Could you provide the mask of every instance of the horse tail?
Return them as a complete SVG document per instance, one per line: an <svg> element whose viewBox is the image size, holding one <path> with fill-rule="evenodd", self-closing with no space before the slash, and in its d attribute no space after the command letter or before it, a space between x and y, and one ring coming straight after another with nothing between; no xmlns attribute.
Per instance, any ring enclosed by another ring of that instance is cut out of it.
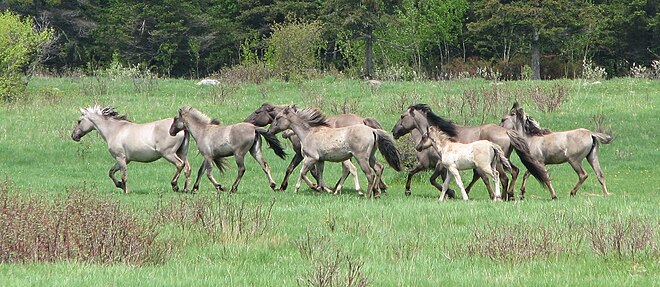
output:
<svg viewBox="0 0 660 287"><path fill-rule="evenodd" d="M516 131L510 130L506 132L510 139L511 144L521 160L523 164L527 169L539 182L545 188L550 188L550 179L546 169L544 165L539 161L533 158L530 151L526 141Z"/></svg>
<svg viewBox="0 0 660 287"><path fill-rule="evenodd" d="M366 118L363 120L363 124L375 129L384 129L383 127L376 119L372 118Z"/></svg>
<svg viewBox="0 0 660 287"><path fill-rule="evenodd" d="M224 173L225 171L226 163L224 158L217 156L219 157L214 157L213 160L214 163L221 173ZM198 177L199 179L199 176Z"/></svg>
<svg viewBox="0 0 660 287"><path fill-rule="evenodd" d="M505 154L499 145L492 143L491 145L495 153L496 160L497 160L504 166L505 170L509 171L510 172L512 171L512 167L508 159L505 155Z"/></svg>
<svg viewBox="0 0 660 287"><path fill-rule="evenodd" d="M591 135L594 141L593 145L596 145L598 141L599 142L603 144L608 144L612 142L614 138L613 136L608 134L595 132L592 132Z"/></svg>
<svg viewBox="0 0 660 287"><path fill-rule="evenodd" d="M286 157L286 153L283 148L280 141L279 140L276 136L270 133L264 128L259 127L254 130L265 139L270 148L274 151L277 156L283 159Z"/></svg>
<svg viewBox="0 0 660 287"><path fill-rule="evenodd" d="M397 171L402 171L402 167L400 158L400 154L396 147L394 141L391 137L385 130L381 129L374 129L374 132L380 153L381 153L389 165Z"/></svg>

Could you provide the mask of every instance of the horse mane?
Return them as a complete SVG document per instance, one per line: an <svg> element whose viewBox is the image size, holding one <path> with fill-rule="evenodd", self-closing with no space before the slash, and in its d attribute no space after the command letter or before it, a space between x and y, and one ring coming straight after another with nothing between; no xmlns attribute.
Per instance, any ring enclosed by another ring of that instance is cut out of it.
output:
<svg viewBox="0 0 660 287"><path fill-rule="evenodd" d="M125 121L129 121L130 123L130 120L128 120L127 115L121 115L113 108L115 107L102 107L98 105L94 105L96 106L85 108L84 109L85 111L95 113L100 115L106 118Z"/></svg>
<svg viewBox="0 0 660 287"><path fill-rule="evenodd" d="M450 136L446 133L442 131L439 127L436 127L435 132L432 136L438 138L444 138L444 139L449 141L450 142L458 142L455 138ZM430 136L432 135L430 134L429 134Z"/></svg>
<svg viewBox="0 0 660 287"><path fill-rule="evenodd" d="M303 120L313 127L316 126L329 126L326 116L318 109L314 108L303 108L305 109L297 110L296 114Z"/></svg>
<svg viewBox="0 0 660 287"><path fill-rule="evenodd" d="M443 132L447 134L450 138L455 137L459 134L456 129L456 125L451 121L446 120L439 116L434 113L428 105L424 104L417 104L409 107L410 110L416 110L421 112L425 114L429 124L437 127Z"/></svg>
<svg viewBox="0 0 660 287"><path fill-rule="evenodd" d="M202 122L209 124L216 125L221 125L221 123L219 120L211 118L204 114L200 111L191 107L187 106L182 108L181 107L181 111L187 112L189 114L194 118L199 121Z"/></svg>
<svg viewBox="0 0 660 287"><path fill-rule="evenodd" d="M535 120L530 117L527 117L526 121L525 119L524 129L527 134L534 136L541 136L546 135L551 133L553 132L549 129L541 127L539 123Z"/></svg>

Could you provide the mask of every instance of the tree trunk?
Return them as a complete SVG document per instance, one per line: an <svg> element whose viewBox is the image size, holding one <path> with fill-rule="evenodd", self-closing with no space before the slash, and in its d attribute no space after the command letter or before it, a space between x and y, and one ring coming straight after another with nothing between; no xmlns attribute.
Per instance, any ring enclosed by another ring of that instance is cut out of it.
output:
<svg viewBox="0 0 660 287"><path fill-rule="evenodd" d="M373 39L372 28L371 26L367 27L365 42L365 62L366 66L365 77L369 79L371 79L373 68Z"/></svg>
<svg viewBox="0 0 660 287"><path fill-rule="evenodd" d="M541 79L540 74L540 58L539 35L539 30L535 28L532 35L531 58L532 80L539 80Z"/></svg>

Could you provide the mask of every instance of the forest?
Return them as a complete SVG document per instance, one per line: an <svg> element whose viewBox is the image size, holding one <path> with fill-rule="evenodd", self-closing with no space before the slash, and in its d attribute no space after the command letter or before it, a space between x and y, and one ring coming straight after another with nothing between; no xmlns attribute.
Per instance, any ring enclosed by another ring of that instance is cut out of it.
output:
<svg viewBox="0 0 660 287"><path fill-rule="evenodd" d="M51 27L54 31L52 41L44 48L40 57L40 65L45 71L56 75L72 71L89 71L119 63L126 66L139 66L166 77L197 78L209 76L226 68L253 63L262 63L267 67L301 65L296 70L283 72L286 80L291 73L309 75L312 71L342 73L351 77L404 80L457 78L463 75L485 74L502 79L549 79L578 77L586 66L599 67L605 77L629 76L632 67L649 67L660 58L660 27L659 2L654 0L535 0L281 0L203 0L199 1L61 0L9 0L0 2L0 11L8 11L33 19L37 28ZM286 53L281 52L283 46L294 46ZM301 42L305 48L302 52L295 50Z"/></svg>

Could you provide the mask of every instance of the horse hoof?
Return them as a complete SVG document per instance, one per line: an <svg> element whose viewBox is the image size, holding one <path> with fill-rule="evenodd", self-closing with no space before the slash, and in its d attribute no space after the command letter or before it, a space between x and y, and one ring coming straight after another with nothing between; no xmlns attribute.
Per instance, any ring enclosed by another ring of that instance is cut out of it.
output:
<svg viewBox="0 0 660 287"><path fill-rule="evenodd" d="M553 200L557 200L557 196L553 196L552 199Z"/></svg>
<svg viewBox="0 0 660 287"><path fill-rule="evenodd" d="M411 195L411 191L407 190L406 189L405 194L406 196L410 196Z"/></svg>
<svg viewBox="0 0 660 287"><path fill-rule="evenodd" d="M173 191L175 192L179 192L179 187L177 186L172 186Z"/></svg>
<svg viewBox="0 0 660 287"><path fill-rule="evenodd" d="M217 189L215 190L222 191L224 192L226 190L220 185L218 185L214 187Z"/></svg>
<svg viewBox="0 0 660 287"><path fill-rule="evenodd" d="M276 190L276 184L275 183L271 183L270 186L270 187L272 190Z"/></svg>

